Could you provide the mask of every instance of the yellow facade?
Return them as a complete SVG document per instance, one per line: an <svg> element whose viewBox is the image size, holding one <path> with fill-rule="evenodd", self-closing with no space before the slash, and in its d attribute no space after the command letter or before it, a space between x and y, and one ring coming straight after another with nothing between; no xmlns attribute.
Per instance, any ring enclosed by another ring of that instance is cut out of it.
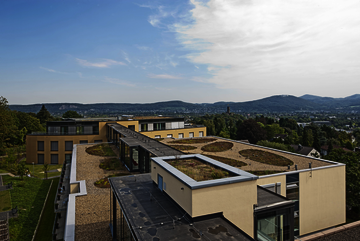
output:
<svg viewBox="0 0 360 241"><path fill-rule="evenodd" d="M186 185L159 165L152 161L151 164L151 174L152 180L156 183L158 183L158 175L163 176L163 181L164 191L192 217L197 217L210 214L223 213L224 217L248 234L253 237L253 205L257 203L257 189L256 180L209 187L192 190Z"/></svg>
<svg viewBox="0 0 360 241"><path fill-rule="evenodd" d="M257 179L257 185L261 186L262 185L273 184L277 183L281 183L281 192L280 194L285 197L286 197L286 175L284 174L285 175L269 176L271 177L261 178Z"/></svg>
<svg viewBox="0 0 360 241"><path fill-rule="evenodd" d="M71 141L75 144L80 144L80 141L86 141L89 143L93 143L97 141L107 142L106 131L106 123L116 123L126 127L132 126L136 132L139 132L139 121L135 120L125 120L123 121L107 121L99 122L99 135L31 135L26 135L26 158L26 162L30 165L33 161L36 165L38 162L38 154L44 154L44 164L51 164L51 154L58 154L58 164L63 164L65 160L65 154L72 154L72 151L65 151L65 141ZM204 136L206 135L206 127L199 127L195 128L171 129L167 130L155 131L140 132L149 137L154 138L157 136L161 136L162 138L167 137L168 134L172 134L176 139L179 133L183 133L183 138L189 137L189 133L192 132L194 133L194 137L198 137L201 130ZM51 141L58 141L58 151L51 151ZM38 141L44 141L44 151L38 151Z"/></svg>
<svg viewBox="0 0 360 241"><path fill-rule="evenodd" d="M344 223L346 222L346 200L345 165L336 167L328 168L299 173L299 217L300 235L302 235Z"/></svg>
<svg viewBox="0 0 360 241"><path fill-rule="evenodd" d="M200 137L200 132L204 133L203 134L202 136L206 136L206 127L196 127L192 128L174 129L163 130L141 132L141 134L145 135L151 138L165 138L169 136L167 135L172 135L173 138L179 138L179 134L183 134L183 137L181 138L188 138L190 137L190 133L193 133L193 137Z"/></svg>

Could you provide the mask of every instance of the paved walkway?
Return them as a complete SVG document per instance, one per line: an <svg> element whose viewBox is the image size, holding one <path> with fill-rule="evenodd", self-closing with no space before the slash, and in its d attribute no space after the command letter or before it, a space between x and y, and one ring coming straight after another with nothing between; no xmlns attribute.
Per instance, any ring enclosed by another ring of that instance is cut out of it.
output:
<svg viewBox="0 0 360 241"><path fill-rule="evenodd" d="M80 241L84 240L89 241L94 240L111 241L112 239L109 226L110 220L110 188L98 188L94 186L94 182L113 173L99 168L100 161L105 158L102 157L90 155L85 152L85 149L92 145L77 145L77 180L86 180L87 195L78 197L76 199L75 234L75 240Z"/></svg>

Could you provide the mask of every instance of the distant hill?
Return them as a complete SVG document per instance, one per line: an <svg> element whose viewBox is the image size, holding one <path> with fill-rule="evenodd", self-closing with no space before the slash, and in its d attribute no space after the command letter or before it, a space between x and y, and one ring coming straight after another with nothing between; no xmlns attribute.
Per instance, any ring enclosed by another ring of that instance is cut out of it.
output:
<svg viewBox="0 0 360 241"><path fill-rule="evenodd" d="M232 112L288 112L302 110L328 110L340 108L341 109L360 110L360 95L356 94L348 97L342 98L322 97L309 94L298 97L287 95L278 95L252 101L242 102L227 102L205 103L199 104L189 103L177 100L143 104L119 103L105 103L91 104L69 103L58 103L44 104L51 113L59 115L69 110L74 110L82 114L91 113L108 114L131 113L137 112L153 114L154 113L220 113L225 112L228 105ZM10 105L10 109L25 112L32 112L37 113L41 108L42 104L34 104L30 105Z"/></svg>

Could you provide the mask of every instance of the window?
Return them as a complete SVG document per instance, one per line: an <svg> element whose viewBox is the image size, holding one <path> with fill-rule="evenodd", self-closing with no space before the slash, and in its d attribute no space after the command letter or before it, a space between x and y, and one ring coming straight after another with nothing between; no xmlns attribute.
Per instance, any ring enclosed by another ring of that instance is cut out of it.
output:
<svg viewBox="0 0 360 241"><path fill-rule="evenodd" d="M65 141L65 151L72 151L73 149L73 141Z"/></svg>
<svg viewBox="0 0 360 241"><path fill-rule="evenodd" d="M194 137L194 132L189 132L189 137L191 137L189 138Z"/></svg>
<svg viewBox="0 0 360 241"><path fill-rule="evenodd" d="M298 201L299 199L299 187L298 183L293 183L295 184L288 184L286 190L286 197L291 200L295 200Z"/></svg>
<svg viewBox="0 0 360 241"><path fill-rule="evenodd" d="M167 134L167 138L172 138L174 136L171 134Z"/></svg>
<svg viewBox="0 0 360 241"><path fill-rule="evenodd" d="M161 135L155 135L155 138L161 138Z"/></svg>
<svg viewBox="0 0 360 241"><path fill-rule="evenodd" d="M66 163L70 163L72 158L72 154L65 154L65 161Z"/></svg>
<svg viewBox="0 0 360 241"><path fill-rule="evenodd" d="M40 164L44 164L44 154L38 154L38 162L36 163Z"/></svg>
<svg viewBox="0 0 360 241"><path fill-rule="evenodd" d="M84 126L77 126L76 129L76 134L84 134Z"/></svg>
<svg viewBox="0 0 360 241"><path fill-rule="evenodd" d="M51 141L51 151L58 151L58 141Z"/></svg>
<svg viewBox="0 0 360 241"><path fill-rule="evenodd" d="M135 125L128 125L128 129L135 131Z"/></svg>
<svg viewBox="0 0 360 241"><path fill-rule="evenodd" d="M141 131L148 131L148 124L141 124Z"/></svg>
<svg viewBox="0 0 360 241"><path fill-rule="evenodd" d="M87 144L88 142L88 140L80 140L80 144Z"/></svg>
<svg viewBox="0 0 360 241"><path fill-rule="evenodd" d="M44 141L38 141L38 151L44 151Z"/></svg>
<svg viewBox="0 0 360 241"><path fill-rule="evenodd" d="M154 130L165 130L165 123L155 123L153 124Z"/></svg>
<svg viewBox="0 0 360 241"><path fill-rule="evenodd" d="M51 154L51 164L58 164L58 154Z"/></svg>
<svg viewBox="0 0 360 241"><path fill-rule="evenodd" d="M102 143L102 140L95 140L94 143Z"/></svg>
<svg viewBox="0 0 360 241"><path fill-rule="evenodd" d="M203 137L203 131L199 131L199 137Z"/></svg>
<svg viewBox="0 0 360 241"><path fill-rule="evenodd" d="M61 128L61 134L68 134L68 126L61 126L60 130Z"/></svg>
<svg viewBox="0 0 360 241"><path fill-rule="evenodd" d="M93 126L93 134L99 134L99 127L97 126Z"/></svg>
<svg viewBox="0 0 360 241"><path fill-rule="evenodd" d="M178 138L183 138L184 136L184 134L183 133L179 133L178 136Z"/></svg>

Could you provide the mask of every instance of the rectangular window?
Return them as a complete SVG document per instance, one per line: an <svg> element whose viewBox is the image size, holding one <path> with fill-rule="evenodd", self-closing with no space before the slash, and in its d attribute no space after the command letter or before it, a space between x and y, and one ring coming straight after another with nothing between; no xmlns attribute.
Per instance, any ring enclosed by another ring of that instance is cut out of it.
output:
<svg viewBox="0 0 360 241"><path fill-rule="evenodd" d="M155 138L161 138L161 135L155 135Z"/></svg>
<svg viewBox="0 0 360 241"><path fill-rule="evenodd" d="M80 140L80 144L87 144L88 142L88 140Z"/></svg>
<svg viewBox="0 0 360 241"><path fill-rule="evenodd" d="M184 138L184 134L183 133L179 133L178 136L178 138Z"/></svg>
<svg viewBox="0 0 360 241"><path fill-rule="evenodd" d="M38 162L36 163L40 164L44 164L44 154L38 154Z"/></svg>
<svg viewBox="0 0 360 241"><path fill-rule="evenodd" d="M51 164L58 164L58 154L51 154Z"/></svg>
<svg viewBox="0 0 360 241"><path fill-rule="evenodd" d="M58 141L51 141L51 151L58 151Z"/></svg>
<svg viewBox="0 0 360 241"><path fill-rule="evenodd" d="M148 124L141 124L141 131L148 131Z"/></svg>
<svg viewBox="0 0 360 241"><path fill-rule="evenodd" d="M172 138L174 136L171 134L167 134L167 138Z"/></svg>
<svg viewBox="0 0 360 241"><path fill-rule="evenodd" d="M199 137L203 137L203 131L199 131Z"/></svg>
<svg viewBox="0 0 360 241"><path fill-rule="evenodd" d="M194 132L189 132L189 136L190 138L194 137Z"/></svg>
<svg viewBox="0 0 360 241"><path fill-rule="evenodd" d="M38 144L38 151L44 151L44 141L39 141L37 142Z"/></svg>
<svg viewBox="0 0 360 241"><path fill-rule="evenodd" d="M95 140L94 143L102 143L102 140Z"/></svg>
<svg viewBox="0 0 360 241"><path fill-rule="evenodd" d="M84 126L77 126L76 129L76 134L84 134Z"/></svg>
<svg viewBox="0 0 360 241"><path fill-rule="evenodd" d="M66 163L70 163L72 158L72 154L65 154L65 161Z"/></svg>
<svg viewBox="0 0 360 241"><path fill-rule="evenodd" d="M62 135L67 134L68 134L68 126L61 126L60 130L61 128L61 133Z"/></svg>
<svg viewBox="0 0 360 241"><path fill-rule="evenodd" d="M93 134L99 134L99 127L97 126L93 126Z"/></svg>
<svg viewBox="0 0 360 241"><path fill-rule="evenodd" d="M165 130L165 123L154 123L153 126L154 130Z"/></svg>
<svg viewBox="0 0 360 241"><path fill-rule="evenodd" d="M128 125L128 129L135 131L135 125Z"/></svg>
<svg viewBox="0 0 360 241"><path fill-rule="evenodd" d="M73 141L65 141L65 151L72 151L73 149Z"/></svg>
<svg viewBox="0 0 360 241"><path fill-rule="evenodd" d="M296 184L291 184L287 185L286 192L286 196L288 199L298 201L299 199L299 187L298 183L294 183Z"/></svg>

